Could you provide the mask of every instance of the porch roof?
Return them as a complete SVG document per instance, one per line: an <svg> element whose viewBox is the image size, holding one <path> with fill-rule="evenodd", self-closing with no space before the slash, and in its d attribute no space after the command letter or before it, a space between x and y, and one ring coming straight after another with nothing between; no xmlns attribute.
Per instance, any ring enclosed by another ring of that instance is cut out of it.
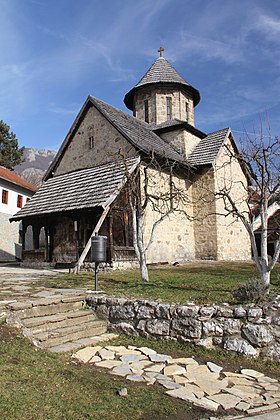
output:
<svg viewBox="0 0 280 420"><path fill-rule="evenodd" d="M99 207L105 208L113 202L126 182L126 171L132 173L139 163L139 158L133 158L126 161L117 161L53 177L47 180L39 190L23 208L10 219L10 221L15 221L23 219L27 217L33 217L52 214Z"/></svg>

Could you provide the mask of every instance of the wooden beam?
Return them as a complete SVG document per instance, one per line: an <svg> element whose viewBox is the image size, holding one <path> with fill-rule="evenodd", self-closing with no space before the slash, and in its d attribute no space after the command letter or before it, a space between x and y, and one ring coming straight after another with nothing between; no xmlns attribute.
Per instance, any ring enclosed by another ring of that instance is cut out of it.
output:
<svg viewBox="0 0 280 420"><path fill-rule="evenodd" d="M106 206L104 210L99 219L94 229L92 234L87 243L83 251L76 264L74 271L75 273L79 273L81 265L82 265L85 259L87 254L89 251L91 247L91 238L97 234L103 223L110 209L110 206Z"/></svg>

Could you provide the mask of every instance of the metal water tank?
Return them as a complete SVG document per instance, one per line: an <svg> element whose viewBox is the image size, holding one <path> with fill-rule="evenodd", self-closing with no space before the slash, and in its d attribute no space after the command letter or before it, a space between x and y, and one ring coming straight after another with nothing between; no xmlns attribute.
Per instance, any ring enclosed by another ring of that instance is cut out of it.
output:
<svg viewBox="0 0 280 420"><path fill-rule="evenodd" d="M107 237L108 236L102 236L96 235L91 238L91 261L94 262L105 262L106 260Z"/></svg>

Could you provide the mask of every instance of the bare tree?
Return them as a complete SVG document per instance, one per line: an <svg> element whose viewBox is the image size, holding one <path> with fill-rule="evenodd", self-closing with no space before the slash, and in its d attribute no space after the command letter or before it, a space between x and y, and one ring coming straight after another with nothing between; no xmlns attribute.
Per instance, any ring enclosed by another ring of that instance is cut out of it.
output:
<svg viewBox="0 0 280 420"><path fill-rule="evenodd" d="M147 253L155 238L157 228L174 213L179 212L183 213L188 217L187 213L185 212L186 204L189 200L184 180L184 187L180 187L176 181L177 164L166 159L157 159L153 153L150 157L145 159L132 174L126 173L127 182L127 186L129 194L129 201L132 214L133 232L133 242L136 255L139 262L142 281L149 281L149 275L147 265ZM147 227L146 218L149 210L151 210L154 216L151 228L147 233ZM189 175L189 169L187 167L184 176ZM144 233L145 231L146 241L144 241Z"/></svg>
<svg viewBox="0 0 280 420"><path fill-rule="evenodd" d="M280 163L279 159L280 153L280 141L278 137L272 136L270 129L263 131L262 123L259 132L252 135L246 132L239 151L233 147L225 146L227 151L228 159L218 170L226 172L226 167L235 161L240 164L247 176L248 183L241 180L234 180L227 176L221 177L218 191L215 192L215 198L222 198L226 217L230 215L235 219L241 220L249 235L254 259L263 285L268 293L270 285L270 275L279 257L280 252L279 227L276 232L274 254L269 260L268 250L269 220L269 209L272 203L278 200L280 176ZM260 257L259 255L255 236L256 220L258 222L260 237ZM237 198L231 193L237 187L241 193Z"/></svg>

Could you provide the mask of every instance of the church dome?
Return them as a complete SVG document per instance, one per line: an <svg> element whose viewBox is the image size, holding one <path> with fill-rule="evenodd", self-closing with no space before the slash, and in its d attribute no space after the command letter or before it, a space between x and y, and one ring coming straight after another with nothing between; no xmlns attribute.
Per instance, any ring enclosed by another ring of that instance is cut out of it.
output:
<svg viewBox="0 0 280 420"><path fill-rule="evenodd" d="M132 89L125 95L124 102L128 109L133 110L134 104L134 94L142 88L153 85L158 86L164 84L176 85L188 91L193 97L194 107L198 104L200 100L200 95L199 91L190 85L177 71L165 58L159 57L153 64L146 73L136 85L133 89Z"/></svg>

